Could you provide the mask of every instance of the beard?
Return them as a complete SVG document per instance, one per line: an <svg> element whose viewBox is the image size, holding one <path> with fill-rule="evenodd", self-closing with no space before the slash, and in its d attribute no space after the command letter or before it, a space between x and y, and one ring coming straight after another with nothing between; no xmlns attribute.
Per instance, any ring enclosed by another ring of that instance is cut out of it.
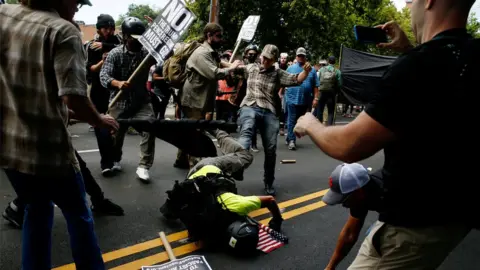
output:
<svg viewBox="0 0 480 270"><path fill-rule="evenodd" d="M212 49L216 50L220 49L222 44L220 43L222 42L216 42L212 41L210 45L212 48Z"/></svg>
<svg viewBox="0 0 480 270"><path fill-rule="evenodd" d="M249 63L255 63L257 58L257 56L248 56L247 59Z"/></svg>
<svg viewBox="0 0 480 270"><path fill-rule="evenodd" d="M128 50L134 52L139 52L142 48L142 44L138 41L137 40L130 42L128 45Z"/></svg>

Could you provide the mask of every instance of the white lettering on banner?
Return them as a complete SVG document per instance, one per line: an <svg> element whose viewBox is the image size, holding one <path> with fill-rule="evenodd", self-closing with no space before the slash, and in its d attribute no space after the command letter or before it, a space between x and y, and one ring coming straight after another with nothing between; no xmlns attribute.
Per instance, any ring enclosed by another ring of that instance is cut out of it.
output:
<svg viewBox="0 0 480 270"><path fill-rule="evenodd" d="M160 63L166 60L165 58L174 47L175 43L179 40L181 36L189 27L195 18L195 15L188 10L183 2L178 0L169 0L161 15L158 16L145 32L139 40L154 58Z"/></svg>
<svg viewBox="0 0 480 270"><path fill-rule="evenodd" d="M161 43L162 42L161 40L155 33L152 29L148 29L146 33L144 35L145 39L150 43L153 48L154 48L158 47Z"/></svg>
<svg viewBox="0 0 480 270"><path fill-rule="evenodd" d="M172 0L169 5L165 8L163 14L162 12L162 16L166 18L167 21L172 27L175 31L181 31L186 27L187 23L191 20L192 16L192 15L185 7L182 3L178 3L178 1L176 0Z"/></svg>

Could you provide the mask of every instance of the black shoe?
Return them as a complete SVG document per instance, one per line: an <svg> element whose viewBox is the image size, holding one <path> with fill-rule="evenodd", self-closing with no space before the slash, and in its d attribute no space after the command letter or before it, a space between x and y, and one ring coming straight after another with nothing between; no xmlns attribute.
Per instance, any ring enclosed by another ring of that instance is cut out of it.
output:
<svg viewBox="0 0 480 270"><path fill-rule="evenodd" d="M176 168L183 169L190 169L190 166L188 162L180 161L176 160L173 166Z"/></svg>
<svg viewBox="0 0 480 270"><path fill-rule="evenodd" d="M92 202L91 210L97 214L101 215L110 216L123 216L124 214L124 210L118 205L114 203L108 199L104 199L97 202L93 203Z"/></svg>
<svg viewBox="0 0 480 270"><path fill-rule="evenodd" d="M244 174L244 170L243 168L235 172L231 175L231 177L238 181L243 181L244 179L243 172Z"/></svg>
<svg viewBox="0 0 480 270"><path fill-rule="evenodd" d="M265 194L271 196L275 196L276 192L275 188L271 185L269 185L265 184L265 188L264 190Z"/></svg>
<svg viewBox="0 0 480 270"><path fill-rule="evenodd" d="M17 228L20 229L22 228L23 224L24 213L23 211L21 212L14 211L9 204L5 210L2 215L4 219L5 219L8 221Z"/></svg>

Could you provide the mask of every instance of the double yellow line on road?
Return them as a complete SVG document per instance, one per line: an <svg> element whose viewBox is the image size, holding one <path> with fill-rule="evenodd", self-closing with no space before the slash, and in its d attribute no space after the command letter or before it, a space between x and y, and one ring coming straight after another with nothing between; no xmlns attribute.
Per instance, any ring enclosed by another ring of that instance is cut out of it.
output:
<svg viewBox="0 0 480 270"><path fill-rule="evenodd" d="M156 238L151 240L113 251L103 254L103 258L105 263L141 252L158 247L163 246L163 244L160 238ZM141 269L142 266L147 266L163 262L169 260L168 256L166 252L162 252L157 254L146 257L111 269L112 270L124 270ZM318 201L283 213L282 215L285 220L289 219L320 208L326 206L322 201ZM329 189L324 190L302 196L294 199L279 203L279 208L286 208L324 196ZM180 246L173 249L174 254L178 257L195 251L202 248L195 243L189 243ZM168 241L171 243L188 238L188 232L185 230L177 233L173 233L167 236ZM257 217L269 213L268 209L260 209L250 213L250 217ZM72 270L76 269L74 263L62 266L52 269L55 270ZM259 221L263 224L267 224L269 222L270 218Z"/></svg>

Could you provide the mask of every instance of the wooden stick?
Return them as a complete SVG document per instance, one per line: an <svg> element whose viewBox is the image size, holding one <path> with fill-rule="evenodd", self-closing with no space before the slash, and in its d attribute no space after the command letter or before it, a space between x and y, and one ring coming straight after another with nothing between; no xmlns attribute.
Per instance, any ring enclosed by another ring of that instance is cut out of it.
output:
<svg viewBox="0 0 480 270"><path fill-rule="evenodd" d="M162 230L159 234L163 244L165 248L170 260L172 261L176 260L176 258L170 245L164 232Z"/></svg>
<svg viewBox="0 0 480 270"><path fill-rule="evenodd" d="M234 59L237 52L239 48L242 41L240 38L237 42L237 43L230 59L229 63L233 63L233 59Z"/></svg>
<svg viewBox="0 0 480 270"><path fill-rule="evenodd" d="M139 65L133 73L129 78L127 82L130 83L147 62L149 62L152 56L150 55L152 54L148 54L144 59ZM123 92L121 89L110 103L108 107L108 110L107 115L111 109L120 98Z"/></svg>

